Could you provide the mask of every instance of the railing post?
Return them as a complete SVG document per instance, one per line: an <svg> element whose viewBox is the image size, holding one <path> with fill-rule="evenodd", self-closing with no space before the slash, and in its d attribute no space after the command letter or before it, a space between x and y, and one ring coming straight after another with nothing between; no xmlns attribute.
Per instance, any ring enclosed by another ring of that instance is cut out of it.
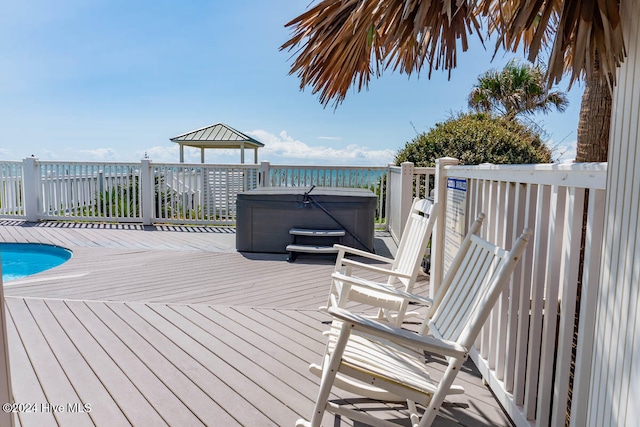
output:
<svg viewBox="0 0 640 427"><path fill-rule="evenodd" d="M393 163L388 163L387 166L386 175L383 182L381 183L381 187L380 191L384 201L385 228L387 232L391 232L391 225L389 220L392 215L391 210L391 179L390 181L391 173L391 168L396 165Z"/></svg>
<svg viewBox="0 0 640 427"><path fill-rule="evenodd" d="M141 193L140 197L141 205L141 214L143 225L151 225L152 223L154 208L154 196L155 190L151 162L149 159L141 159L140 178L140 189Z"/></svg>
<svg viewBox="0 0 640 427"><path fill-rule="evenodd" d="M28 157L23 160L23 191L25 215L28 222L37 222L41 197L40 184L40 176L36 157Z"/></svg>
<svg viewBox="0 0 640 427"><path fill-rule="evenodd" d="M259 185L262 187L266 187L270 186L269 173L270 175L270 164L268 161L264 161L260 163L260 181Z"/></svg>
<svg viewBox="0 0 640 427"><path fill-rule="evenodd" d="M413 200L414 165L412 162L403 162L401 165L401 185L400 192L401 190L400 203L400 236L402 235L411 207Z"/></svg>
<svg viewBox="0 0 640 427"><path fill-rule="evenodd" d="M446 215L446 199L447 179L445 166L456 165L459 163L458 159L446 157L436 159L435 184L435 201L438 205L439 210L432 234L430 283L429 292L431 298L434 297L443 277L444 245L446 222L445 213Z"/></svg>

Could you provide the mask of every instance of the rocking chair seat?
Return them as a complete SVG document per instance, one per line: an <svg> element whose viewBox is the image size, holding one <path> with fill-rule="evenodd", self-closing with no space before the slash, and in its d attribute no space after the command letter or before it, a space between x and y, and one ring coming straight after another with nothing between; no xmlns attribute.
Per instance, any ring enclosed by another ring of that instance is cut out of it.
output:
<svg viewBox="0 0 640 427"><path fill-rule="evenodd" d="M341 370L350 370L350 376L366 383L374 383L387 382L385 389L403 388L402 395L414 394L416 403L426 404L438 387L438 382L431 379L430 370L425 362L425 351L434 355L454 355L466 360L468 353L467 349L455 343L424 336L382 323L369 318L336 308L330 308L329 312L334 318L342 320L331 331L329 335L328 354L333 353L343 322L347 322L348 326L354 329L342 355L342 363ZM452 385L448 394L464 394L463 386ZM383 337L391 334L395 342ZM405 397L398 400L406 400Z"/></svg>
<svg viewBox="0 0 640 427"><path fill-rule="evenodd" d="M438 204L426 199L415 198L398 246L396 258L388 258L341 245L334 245L338 252L335 268L335 272L332 276L331 289L327 305L320 309L325 310L331 306L345 308L348 302L352 301L378 309L378 319L397 325L401 325L405 317L417 313L407 313L407 300L387 291L387 289L396 289L407 293L411 292L417 279L438 212ZM385 277L381 283L364 279L358 274L362 271L375 273ZM349 258L349 254L388 264L384 267L365 263Z"/></svg>

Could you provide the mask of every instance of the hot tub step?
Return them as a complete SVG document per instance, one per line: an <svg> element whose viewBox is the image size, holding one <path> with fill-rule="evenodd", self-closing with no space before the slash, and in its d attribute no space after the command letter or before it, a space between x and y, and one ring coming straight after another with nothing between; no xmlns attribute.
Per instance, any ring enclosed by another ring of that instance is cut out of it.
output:
<svg viewBox="0 0 640 427"><path fill-rule="evenodd" d="M296 258L298 253L323 254L330 254L339 252L331 246L322 245L300 244L295 243L287 245L286 249L289 253L289 257L287 259L288 262L293 262Z"/></svg>
<svg viewBox="0 0 640 427"><path fill-rule="evenodd" d="M338 237L345 236L346 234L345 230L328 230L310 229L294 228L289 229L289 234L296 236L326 237Z"/></svg>
<svg viewBox="0 0 640 427"><path fill-rule="evenodd" d="M312 245L296 244L291 244L286 247L287 251L292 252L317 253L336 253L339 251L331 246Z"/></svg>
<svg viewBox="0 0 640 427"><path fill-rule="evenodd" d="M338 253L337 249L334 249L332 245L339 242L341 237L346 236L346 231L339 229L318 229L294 228L289 229L289 234L293 236L293 243L288 245L286 249L289 253L288 261L292 262L295 260L297 253L325 254Z"/></svg>

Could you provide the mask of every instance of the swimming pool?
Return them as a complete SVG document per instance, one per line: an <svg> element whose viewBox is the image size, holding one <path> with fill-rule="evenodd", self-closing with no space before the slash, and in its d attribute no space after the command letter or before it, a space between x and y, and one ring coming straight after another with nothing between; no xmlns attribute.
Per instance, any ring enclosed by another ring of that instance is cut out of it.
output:
<svg viewBox="0 0 640 427"><path fill-rule="evenodd" d="M2 280L4 282L35 274L57 266L65 262L71 258L72 252L64 248L52 245L23 243L0 243L0 253L2 260Z"/></svg>

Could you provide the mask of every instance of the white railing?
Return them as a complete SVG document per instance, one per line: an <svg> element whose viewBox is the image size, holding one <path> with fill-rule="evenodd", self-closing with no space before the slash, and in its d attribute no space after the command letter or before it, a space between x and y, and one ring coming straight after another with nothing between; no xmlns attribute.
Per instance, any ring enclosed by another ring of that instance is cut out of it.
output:
<svg viewBox="0 0 640 427"><path fill-rule="evenodd" d="M422 198L431 196L434 189L435 168L429 167L414 167L413 163L409 162L405 162L398 166L388 166L388 176L386 188L387 196L386 210L387 228L396 243L399 242L410 209L414 198L418 197Z"/></svg>
<svg viewBox="0 0 640 427"><path fill-rule="evenodd" d="M474 361L517 426L541 425L564 425L565 418L584 410L586 403L586 388L579 385L588 382L593 328L596 292L600 263L606 171L606 164L572 164L562 165L502 166L486 165L474 167L450 166L444 169L444 177L466 180L466 219L467 225L481 211L487 215L483 231L484 236L500 245L509 245L525 226L534 229L534 235L508 289L485 326L472 355ZM445 215L453 214L444 205ZM581 247L584 247L583 260L581 264Z"/></svg>
<svg viewBox="0 0 640 427"><path fill-rule="evenodd" d="M4 162L0 164L0 216L8 218L20 218L24 216L24 203L22 187L22 162Z"/></svg>
<svg viewBox="0 0 640 427"><path fill-rule="evenodd" d="M379 184L380 176L386 174L387 167L368 167L348 166L344 167L336 166L306 166L284 165L269 165L268 186L294 186L305 187L314 185L323 187L376 188Z"/></svg>
<svg viewBox="0 0 640 427"><path fill-rule="evenodd" d="M413 197L418 197L423 198L428 197L432 197L435 195L433 194L435 187L435 167L415 167L413 177Z"/></svg>
<svg viewBox="0 0 640 427"><path fill-rule="evenodd" d="M391 235L396 242L399 242L403 227L402 215L403 207L402 199L403 197L402 185L403 181L402 177L407 174L406 168L409 166L405 165L405 173L404 175L402 167L390 166L387 183L387 187L388 193L386 209L387 217L387 227Z"/></svg>
<svg viewBox="0 0 640 427"><path fill-rule="evenodd" d="M0 162L0 177L2 186L0 196L0 218L23 218L29 221L54 220L129 222L225 225L236 224L236 194L262 186L285 186L296 187L325 186L369 189L378 196L376 219L378 228L385 225L387 167L327 167L270 165L267 161L259 165L159 164L144 159L139 163L94 163L38 161L34 158L28 158L21 162Z"/></svg>
<svg viewBox="0 0 640 427"><path fill-rule="evenodd" d="M260 165L214 165L152 164L150 171L154 188L152 222L207 224L234 224L236 216L235 201L238 193L256 188L259 184Z"/></svg>
<svg viewBox="0 0 640 427"><path fill-rule="evenodd" d="M105 220L127 222L141 220L139 205L140 196L139 173L140 165L133 163L124 164L104 163L66 162L38 162L36 171L40 182L38 219L47 220L83 220L96 221Z"/></svg>

